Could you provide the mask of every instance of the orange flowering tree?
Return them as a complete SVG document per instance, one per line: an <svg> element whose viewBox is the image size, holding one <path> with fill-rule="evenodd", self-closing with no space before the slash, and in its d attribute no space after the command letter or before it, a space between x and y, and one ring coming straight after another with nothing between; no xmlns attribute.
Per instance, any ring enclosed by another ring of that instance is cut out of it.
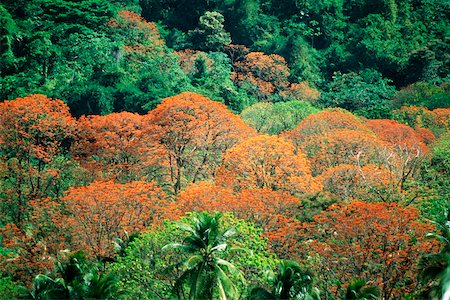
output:
<svg viewBox="0 0 450 300"><path fill-rule="evenodd" d="M118 12L117 17L109 21L108 25L120 34L121 37L126 37L127 44L123 49L130 54L136 54L145 56L150 55L163 54L163 47L164 43L155 24L146 21L139 15L133 12L124 10Z"/></svg>
<svg viewBox="0 0 450 300"><path fill-rule="evenodd" d="M281 137L274 136L260 135L245 140L227 151L224 157L222 166L216 178L218 183L232 186L236 189L261 188L269 188L275 190L287 191L293 194L301 194L317 192L321 190L321 184L311 175L310 164L305 155L294 147L293 143Z"/></svg>
<svg viewBox="0 0 450 300"><path fill-rule="evenodd" d="M396 176L382 165L374 165L370 164L363 166L348 164L341 164L334 167L328 168L320 177L326 193L339 201L348 202L357 199L368 201L378 201L391 202L397 199L396 197L401 193Z"/></svg>
<svg viewBox="0 0 450 300"><path fill-rule="evenodd" d="M428 158L429 151L422 137L413 129L406 125L393 120L369 120L366 123L369 128L382 140L389 143L391 145L389 153L388 151L384 160L384 164L398 179L398 184L402 190L406 181L418 175L420 166L424 159Z"/></svg>
<svg viewBox="0 0 450 300"><path fill-rule="evenodd" d="M211 213L217 211L225 213L230 211L237 217L253 223L259 226L263 231L263 235L268 239L270 248L282 257L286 257L293 250L289 248L295 244L292 238L297 229L302 228L301 222L297 221L295 218L301 206L301 201L287 192L279 191L274 191L269 188L257 188L245 189L241 191L234 191L229 187L218 185L211 182L202 182L198 184L193 184L179 194L176 201L171 203L167 209L167 216L172 219L176 219L183 216L187 213L193 211L207 211ZM295 237L299 236L295 233Z"/></svg>
<svg viewBox="0 0 450 300"><path fill-rule="evenodd" d="M49 252L45 244L38 240L32 235L26 233L14 224L10 223L0 228L1 243L3 250L0 254L0 269L2 270L2 274L8 274L13 280L13 281L25 283L29 288L35 275L52 269L53 265Z"/></svg>
<svg viewBox="0 0 450 300"><path fill-rule="evenodd" d="M174 193L178 193L184 184L195 182L213 177L217 167L220 163L224 152L236 143L254 134L254 131L230 111L223 104L216 102L196 93L186 92L173 97L165 98L160 105L146 116L148 122L155 126L154 132L158 140L165 149L165 160L169 168L169 177Z"/></svg>
<svg viewBox="0 0 450 300"><path fill-rule="evenodd" d="M408 125L415 129L426 128L430 130L438 137L443 134L450 129L450 108L441 108L435 109L431 111L426 108L422 107L410 106L404 106L399 109L393 110L393 118L400 122Z"/></svg>
<svg viewBox="0 0 450 300"><path fill-rule="evenodd" d="M267 55L261 52L250 52L244 56L242 60L235 62L233 66L236 72L234 72L232 77L235 84L245 89L254 96L255 96L262 101L268 101L272 95L286 89L289 85L288 78L290 71L284 58L278 55L274 54Z"/></svg>
<svg viewBox="0 0 450 300"><path fill-rule="evenodd" d="M1 200L0 215L4 222L14 222L20 229L27 218L29 209L28 203L31 199L58 194L62 184L60 177L62 171L57 165L73 137L73 133L75 129L75 120L71 117L68 106L60 100L47 98L43 95L31 95L26 97L0 103L0 173L5 174L4 180L0 181L0 195Z"/></svg>
<svg viewBox="0 0 450 300"><path fill-rule="evenodd" d="M360 131L364 132L368 132L369 130L358 117L343 109L339 108L333 108L329 109L326 109L314 114L309 115L300 122L297 127L285 134L285 136L293 141L296 145L300 145L308 136L318 136L332 130L341 129Z"/></svg>
<svg viewBox="0 0 450 300"><path fill-rule="evenodd" d="M379 164L383 162L384 154L392 145L379 139L373 133L355 130L339 129L331 130L323 134L310 136L306 138L304 142L299 147L305 153L311 162L311 168L314 175L320 174L329 168L337 166L341 164L351 164L363 166L367 164Z"/></svg>
<svg viewBox="0 0 450 300"><path fill-rule="evenodd" d="M75 141L71 148L71 153L83 166L91 171L94 178L99 178L129 180L136 180L144 178L149 179L158 179L163 180L160 175L163 173L164 165L161 158L164 154L164 150L152 133L152 126L149 126L140 115L127 112L115 113L104 116L94 116L82 117L77 121L78 129Z"/></svg>
<svg viewBox="0 0 450 300"><path fill-rule="evenodd" d="M425 234L434 229L431 225L420 222L418 210L410 207L405 208L395 204L389 204L382 202L374 203L354 202L349 204L335 204L315 217L315 221L310 229L303 231L307 234L302 238L309 239L314 235L314 241L309 240L304 244L311 257L320 256L313 259L322 283L332 295L338 296L340 292L345 291L345 285L355 278L361 278L378 286L381 291L381 299L397 299L404 293L414 290L417 283L417 263L419 256L423 253L427 253L435 247L431 241L425 239Z"/></svg>
<svg viewBox="0 0 450 300"><path fill-rule="evenodd" d="M124 184L120 184L109 181L97 181L87 186L70 188L60 202L55 204L61 207L52 218L56 226L65 230L70 241L71 250L82 250L97 258L111 257L113 253L113 243L116 238L124 239L127 235L161 223L164 218L164 208L168 205L168 201L163 191L154 184L141 181L136 181Z"/></svg>

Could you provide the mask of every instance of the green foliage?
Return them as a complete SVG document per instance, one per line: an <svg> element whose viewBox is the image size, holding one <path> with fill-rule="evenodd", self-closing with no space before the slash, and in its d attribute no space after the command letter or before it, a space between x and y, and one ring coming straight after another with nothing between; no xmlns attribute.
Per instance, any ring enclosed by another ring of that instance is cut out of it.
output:
<svg viewBox="0 0 450 300"><path fill-rule="evenodd" d="M23 287L12 281L12 277L6 276L1 273L0 274L0 299L15 299L20 292Z"/></svg>
<svg viewBox="0 0 450 300"><path fill-rule="evenodd" d="M180 268L182 272L181 276L176 279L175 288L183 294L189 294L188 299L217 299L238 298L239 293L233 278L243 281L242 273L230 262L223 259L223 253L229 246L228 241L236 232L235 228L231 228L223 231L220 228L219 222L221 215L218 213L211 215L205 212L194 215L192 224L178 223L177 226L187 234L181 243L171 243L164 246L161 251L173 251L177 252L186 257L174 267Z"/></svg>
<svg viewBox="0 0 450 300"><path fill-rule="evenodd" d="M41 274L37 275L33 281L33 285L27 294L24 295L24 298L38 299L107 299L116 294L116 288L117 278L111 273L106 273L97 265L88 261L83 252L75 252L67 258L61 258L56 263L55 271L51 274L45 275Z"/></svg>
<svg viewBox="0 0 450 300"><path fill-rule="evenodd" d="M445 210L446 218L443 222L435 222L438 232L434 232L427 234L427 237L434 239L441 244L441 249L439 253L431 253L422 257L419 263L419 278L424 287L421 296L427 298L438 298L445 299L444 294L447 294L450 282L450 218L449 210Z"/></svg>
<svg viewBox="0 0 450 300"><path fill-rule="evenodd" d="M196 259L188 260L196 255L177 251L161 250L166 245L176 243L183 246L183 241L190 241L190 234L183 230L181 223L192 224L196 215L191 215L177 222L165 222L163 226L148 232L133 240L125 250L125 255L118 257L118 262L111 264L111 270L120 277L119 288L121 292L121 298L128 299L151 299L186 298L189 294L181 294L180 286L177 286L178 279L186 272L187 264L199 263ZM247 282L254 284L261 281L266 270L274 267L277 262L276 257L267 251L267 241L261 238L261 229L257 228L252 224L236 219L229 214L222 216L219 229L226 228L235 228L236 232L226 249L217 253L224 260L233 264L236 270L242 270ZM240 294L245 293L246 285L238 280L235 284ZM236 273L237 278L231 274L233 280L243 276ZM188 249L193 251L196 246Z"/></svg>
<svg viewBox="0 0 450 300"><path fill-rule="evenodd" d="M374 70L367 69L357 73L352 72L346 74L336 73L328 86L327 91L322 94L319 103L326 107L340 107L364 116L368 118L387 118L389 114L390 103L389 100L395 93L395 88L389 85L390 81L382 77L380 73Z"/></svg>
<svg viewBox="0 0 450 300"><path fill-rule="evenodd" d="M380 295L380 291L378 287L376 286L367 286L367 282L363 279L356 279L349 284L347 288L345 296L343 299L346 300L374 300L378 299Z"/></svg>
<svg viewBox="0 0 450 300"><path fill-rule="evenodd" d="M311 114L319 112L317 108L313 107L309 102L303 101L298 101L294 100L294 101L272 103L268 102L263 102L257 103L243 110L240 117L249 125L259 132L266 134L278 134L284 131L293 129L297 126L299 122Z"/></svg>
<svg viewBox="0 0 450 300"><path fill-rule="evenodd" d="M432 155L430 164L424 164L423 176L422 180L424 186L426 186L429 193L428 200L421 203L421 211L423 216L439 223L445 222L447 217L445 213L450 210L450 192L448 188L450 185L450 133L447 133L439 138L432 146Z"/></svg>
<svg viewBox="0 0 450 300"><path fill-rule="evenodd" d="M199 22L199 27L194 30L189 32L193 45L201 50L208 51L215 51L220 50L226 45L230 44L231 42L230 34L224 30L224 17L221 13L217 12L213 12L207 11L200 17Z"/></svg>
<svg viewBox="0 0 450 300"><path fill-rule="evenodd" d="M430 109L450 107L450 93L439 87L433 84L426 82L416 82L402 89L396 93L393 99L393 106L397 108L404 106L422 106Z"/></svg>
<svg viewBox="0 0 450 300"><path fill-rule="evenodd" d="M269 275L272 288L272 293L260 287L255 287L250 291L248 299L256 300L259 299L288 299L311 300L315 300L320 299L319 290L313 286L313 276L309 271L304 269L295 261L283 260L285 261L281 261L276 274L271 273L270 276Z"/></svg>

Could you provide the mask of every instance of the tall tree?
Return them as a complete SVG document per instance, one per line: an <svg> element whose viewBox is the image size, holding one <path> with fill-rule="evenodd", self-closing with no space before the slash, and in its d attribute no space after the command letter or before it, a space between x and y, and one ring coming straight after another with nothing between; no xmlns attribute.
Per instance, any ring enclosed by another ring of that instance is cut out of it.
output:
<svg viewBox="0 0 450 300"><path fill-rule="evenodd" d="M58 195L62 191L58 189L61 184L59 176L62 170L55 168L56 160L65 154L75 129L75 121L70 114L68 107L61 100L48 98L43 95L31 95L26 97L0 103L0 167L5 174L4 178L0 182L2 189L0 195L3 199L0 213L4 222L14 222L20 229L28 219L29 207L28 202L35 198Z"/></svg>
<svg viewBox="0 0 450 300"><path fill-rule="evenodd" d="M179 192L186 183L194 183L200 180L211 178L215 173L224 152L236 143L254 134L253 130L240 119L232 113L222 104L195 93L183 93L176 96L164 99L161 104L147 115L148 122L156 127L154 131L159 141L166 151L165 158L170 172L169 177L175 194Z"/></svg>
<svg viewBox="0 0 450 300"><path fill-rule="evenodd" d="M305 246L321 256L320 262L317 266L323 282L331 293L338 295L342 284L349 282L354 278L364 278L380 287L381 297L388 299L395 299L404 293L412 290L416 287L417 261L420 255L428 252L435 248L433 243L425 240L425 235L433 226L420 222L418 210L410 207L405 208L395 204L354 202L346 205L337 204L315 217L312 231L305 234L309 240L312 234L316 235L315 242L308 242Z"/></svg>
<svg viewBox="0 0 450 300"><path fill-rule="evenodd" d="M217 176L217 180L219 184L224 184L233 186L236 190L251 188L267 188L275 190L287 191L293 194L304 194L317 192L321 190L321 186L311 174L310 164L305 155L294 147L293 143L281 137L263 135L250 138L236 145L227 151L223 159L223 163Z"/></svg>
<svg viewBox="0 0 450 300"><path fill-rule="evenodd" d="M210 215L206 213L200 213L195 217L193 225L187 224L180 224L180 228L188 233L182 243L175 243L166 245L163 249L170 250L178 250L189 255L182 263L183 274L178 280L177 286L182 289L186 286L189 294L189 299L217 299L239 298L238 291L232 279L233 277L243 279L238 269L232 264L220 257L221 255L228 247L227 240L233 236L236 232L234 228L222 230L219 222L220 218L220 214Z"/></svg>

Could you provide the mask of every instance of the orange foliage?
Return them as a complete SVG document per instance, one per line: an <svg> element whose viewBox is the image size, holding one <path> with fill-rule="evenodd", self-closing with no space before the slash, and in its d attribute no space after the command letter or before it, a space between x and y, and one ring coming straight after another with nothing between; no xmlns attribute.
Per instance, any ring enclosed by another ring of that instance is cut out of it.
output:
<svg viewBox="0 0 450 300"><path fill-rule="evenodd" d="M330 193L332 197L336 197L340 200L346 202L358 199L382 201L387 201L388 203L390 199L389 194L396 192L398 192L397 180L390 171L381 166L369 165L371 164L361 167L356 165L342 164L328 169L321 175L324 192Z"/></svg>
<svg viewBox="0 0 450 300"><path fill-rule="evenodd" d="M434 245L429 240L425 240L425 234L433 230L432 226L418 221L419 215L417 210L410 207L404 208L396 204L355 202L347 205L333 205L327 210L315 217L315 224L311 231L305 233L305 238L309 239L312 233L316 235L316 240L305 245L312 255L318 254L322 257L316 264L318 274L322 274L321 279L331 286L337 282L345 283L357 278L363 278L379 286L382 292L381 299L397 299L405 292L411 292L415 288L417 269L416 264L420 255L432 251Z"/></svg>
<svg viewBox="0 0 450 300"><path fill-rule="evenodd" d="M159 144L152 134L152 127L147 124L140 115L126 112L115 113L104 116L95 116L81 117L78 121L78 132L74 143L71 149L72 155L79 160L81 164L91 170L95 173L94 178L98 177L110 179L140 179L144 177L148 179L154 179L158 177L164 167L161 161L164 154L164 149Z"/></svg>
<svg viewBox="0 0 450 300"><path fill-rule="evenodd" d="M177 201L172 203L168 210L173 213L173 217L177 218L191 211L207 211L212 212L216 211L225 212L233 212L237 217L252 221L261 226L264 230L268 230L267 225L272 217L278 214L294 217L296 208L299 206L300 200L292 196L288 192L276 191L267 188L255 189L257 188L243 190L237 192L228 187L217 185L211 182L202 182L198 184L193 184L179 194Z"/></svg>
<svg viewBox="0 0 450 300"><path fill-rule="evenodd" d="M391 145L377 138L373 133L361 131L344 129L335 129L319 135L308 136L305 141L298 146L306 153L311 162L311 167L313 174L318 175L325 171L329 168L344 164L364 165L369 164L379 164L383 162L384 157L384 153Z"/></svg>
<svg viewBox="0 0 450 300"><path fill-rule="evenodd" d="M346 129L364 132L368 132L369 130L361 121L360 119L344 109L336 108L330 108L332 109L327 109L315 114L312 114L302 120L296 128L286 133L285 136L293 141L297 145L301 144L309 136L321 135L329 131L337 129Z"/></svg>
<svg viewBox="0 0 450 300"><path fill-rule="evenodd" d="M423 139L410 127L399 122L392 120L384 119L382 120L368 120L366 124L379 138L385 141L390 143L396 147L394 148L405 148L412 152L416 152L427 153L428 151Z"/></svg>
<svg viewBox="0 0 450 300"><path fill-rule="evenodd" d="M420 163L428 156L429 151L423 139L410 127L396 121L390 120L369 120L366 124L379 138L391 144L392 145L391 150L385 153L384 165L396 175L400 180L401 189L405 181L410 178L415 176L419 172Z"/></svg>
<svg viewBox="0 0 450 300"><path fill-rule="evenodd" d="M442 128L448 130L450 130L450 109L448 108L437 108L432 111L433 116L433 120L431 120L431 124L436 127Z"/></svg>
<svg viewBox="0 0 450 300"><path fill-rule="evenodd" d="M25 160L31 158L47 163L61 151L60 147L62 142L72 136L75 125L75 121L70 114L69 109L65 103L58 99L50 99L43 95L37 94L0 103L0 147L2 154L7 156Z"/></svg>
<svg viewBox="0 0 450 300"><path fill-rule="evenodd" d="M431 111L423 107L409 106L404 106L399 109L393 111L394 118L399 121L408 125L416 129L421 128L426 128L433 131L434 134L438 136L450 129L450 108L439 108Z"/></svg>
<svg viewBox="0 0 450 300"><path fill-rule="evenodd" d="M263 233L269 240L270 246L280 254L288 252L291 240L285 235L292 234L301 227L301 223L295 220L295 216L300 206L300 200L286 192L278 191L274 191L268 188L259 188L247 189L240 191L233 191L231 188L222 186L209 182L203 182L198 184L193 184L179 194L177 200L168 207L168 216L176 219L191 211L226 212L233 212L236 217L250 221L256 224L263 229Z"/></svg>
<svg viewBox="0 0 450 300"><path fill-rule="evenodd" d="M311 176L310 163L303 153L297 151L291 142L280 137L263 135L248 139L228 150L224 157L222 166L217 176L218 183L232 186L236 189L259 188L267 188L290 192L294 194L313 193L321 190L321 185Z"/></svg>
<svg viewBox="0 0 450 300"><path fill-rule="evenodd" d="M121 31L121 35L127 37L127 41L129 44L124 46L125 51L131 54L137 54L145 56L151 54L161 55L163 51L163 47L164 43L155 24L146 21L139 15L133 12L123 10L118 12L117 18L109 21L108 25L116 30Z"/></svg>
<svg viewBox="0 0 450 300"><path fill-rule="evenodd" d="M279 94L285 99L294 100L312 101L317 100L320 96L321 93L317 90L311 87L310 86L307 81L302 81L304 82L290 84L288 88L284 91Z"/></svg>
<svg viewBox="0 0 450 300"><path fill-rule="evenodd" d="M71 117L68 107L61 100L48 98L43 95L31 95L26 97L0 103L0 168L0 172L5 173L4 177L10 184L4 185L0 194L3 199L0 203L0 217L6 222L12 222L22 229L23 222L27 219L29 208L28 203L31 199L48 195L58 181L61 170L55 168L52 164L58 155L64 154L63 144L67 144L73 136L75 128L75 120Z"/></svg>
<svg viewBox="0 0 450 300"><path fill-rule="evenodd" d="M54 216L53 221L60 227L65 229L71 236L72 250L82 250L98 258L113 256L113 241L117 238L124 238L126 232L130 234L136 231L140 231L154 224L159 224L164 218L164 210L168 203L165 194L155 184L136 181L125 184L119 184L111 181L105 182L97 181L87 186L70 188L62 201L62 209L59 216ZM68 215L63 215L64 211Z"/></svg>
<svg viewBox="0 0 450 300"><path fill-rule="evenodd" d="M187 92L173 97L165 98L157 108L149 112L146 118L149 123L156 126L154 132L166 151L165 161L170 168L170 179L175 194L179 192L184 182L193 183L205 179L212 178L215 173L217 167L220 163L224 152L236 143L254 134L253 130L238 117L230 112L225 105L211 100L199 94Z"/></svg>
<svg viewBox="0 0 450 300"><path fill-rule="evenodd" d="M250 52L241 60L235 62L233 66L235 71L232 75L232 79L236 84L247 88L254 87L253 95L262 100L268 100L272 93L286 89L289 83L288 78L290 72L288 67L284 58L278 55L274 54L267 55L261 52Z"/></svg>
<svg viewBox="0 0 450 300"><path fill-rule="evenodd" d="M42 273L53 268L53 264L45 244L35 241L33 237L23 231L14 224L8 224L1 228L0 229L0 234L2 238L2 247L12 251L3 255L0 254L0 268L3 274L7 274L12 276L13 281L23 282L30 288L32 280L37 274Z"/></svg>
<svg viewBox="0 0 450 300"><path fill-rule="evenodd" d="M430 129L418 127L418 128L415 129L416 133L425 144L428 145L436 141L436 137Z"/></svg>

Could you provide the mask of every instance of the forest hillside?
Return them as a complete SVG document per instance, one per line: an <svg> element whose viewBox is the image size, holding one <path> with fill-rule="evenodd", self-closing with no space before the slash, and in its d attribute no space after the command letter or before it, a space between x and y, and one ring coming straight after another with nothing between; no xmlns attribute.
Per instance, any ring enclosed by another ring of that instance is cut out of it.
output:
<svg viewBox="0 0 450 300"><path fill-rule="evenodd" d="M439 0L3 0L0 5L0 299L304 299L450 299L450 2Z"/></svg>

